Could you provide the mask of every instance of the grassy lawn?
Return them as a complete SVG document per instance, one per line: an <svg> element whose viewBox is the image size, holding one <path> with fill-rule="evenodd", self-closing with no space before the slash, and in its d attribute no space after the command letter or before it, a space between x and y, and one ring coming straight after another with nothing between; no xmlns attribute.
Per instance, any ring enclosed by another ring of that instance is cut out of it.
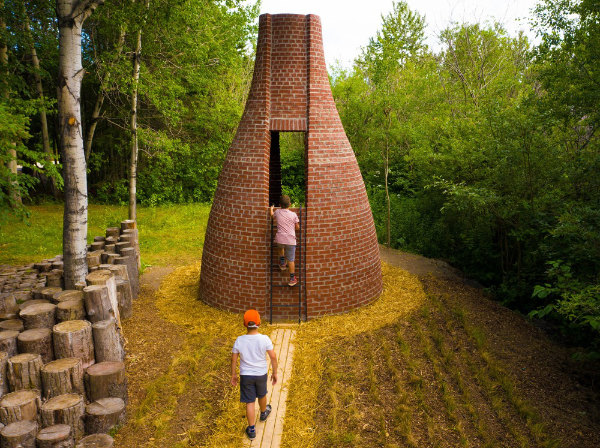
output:
<svg viewBox="0 0 600 448"><path fill-rule="evenodd" d="M210 206L203 204L187 204L167 206L138 208L138 222L142 255L143 266L158 265L187 264L200 260ZM62 253L62 205L54 204L30 207L31 215L25 222L16 218L0 221L0 264L21 264L35 262ZM94 236L104 235L106 227L119 226L121 221L127 219L127 206L90 205L89 209L88 222L88 241L92 241Z"/></svg>

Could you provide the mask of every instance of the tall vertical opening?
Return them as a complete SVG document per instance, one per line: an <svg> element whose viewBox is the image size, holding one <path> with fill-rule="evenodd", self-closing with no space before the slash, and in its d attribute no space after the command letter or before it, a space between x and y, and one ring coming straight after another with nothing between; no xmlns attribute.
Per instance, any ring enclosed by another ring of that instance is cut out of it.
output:
<svg viewBox="0 0 600 448"><path fill-rule="evenodd" d="M279 202L281 195L287 195L291 198L292 207L304 206L306 202L306 132L289 132L271 131L271 137L270 158L269 167L270 171L269 176L269 201L270 205L280 206Z"/></svg>

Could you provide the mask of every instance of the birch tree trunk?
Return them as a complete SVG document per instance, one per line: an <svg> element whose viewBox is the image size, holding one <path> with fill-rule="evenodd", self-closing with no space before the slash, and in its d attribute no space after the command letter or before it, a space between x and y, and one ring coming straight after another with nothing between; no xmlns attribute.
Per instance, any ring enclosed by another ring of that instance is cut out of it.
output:
<svg viewBox="0 0 600 448"><path fill-rule="evenodd" d="M2 39L0 43L0 64L2 65L3 93L4 97L8 99L10 95L8 83L8 49L6 41L2 38L6 31L6 24L4 21L4 10L5 6L3 0L0 0L0 10L3 14L0 14L0 34ZM9 182L10 187L9 195L11 199L11 204L16 205L21 204L21 199L17 177L17 160L16 143L12 143L13 147L8 149L9 162L7 163L11 178Z"/></svg>
<svg viewBox="0 0 600 448"><path fill-rule="evenodd" d="M391 125L390 121L390 116L386 113L387 119L387 127L385 141L384 168L385 187L386 207L386 244L388 248L391 247L391 204L389 192L389 136Z"/></svg>
<svg viewBox="0 0 600 448"><path fill-rule="evenodd" d="M59 32L59 59L58 92L59 130L63 161L64 192L65 198L63 225L64 276L66 289L74 289L77 282L84 282L87 274L86 251L88 194L87 189L86 166L82 135L80 94L83 75L81 40L82 26L85 20L103 0L57 0L57 8Z"/></svg>
<svg viewBox="0 0 600 448"><path fill-rule="evenodd" d="M142 41L142 31L140 27L137 34L136 50L133 56L133 85L131 103L131 121L130 125L131 133L131 150L130 165L129 188L129 219L137 221L136 192L138 153L137 118L137 105L138 89L140 70L141 45Z"/></svg>
<svg viewBox="0 0 600 448"><path fill-rule="evenodd" d="M47 117L45 107L45 99L42 81L40 74L40 63L35 46L33 36L31 31L30 22L25 2L23 0L22 4L23 22L23 26L31 59L32 65L34 69L34 77L37 93L42 105L40 112L40 117L42 136L43 149L48 163L54 163L54 154L50 147L50 142L48 128ZM52 193L54 197L58 197L58 191L56 187L56 183L54 179L50 177Z"/></svg>

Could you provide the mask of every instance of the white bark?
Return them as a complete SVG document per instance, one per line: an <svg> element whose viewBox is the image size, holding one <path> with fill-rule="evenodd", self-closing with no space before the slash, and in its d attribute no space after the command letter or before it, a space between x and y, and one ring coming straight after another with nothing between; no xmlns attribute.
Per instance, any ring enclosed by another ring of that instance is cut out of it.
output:
<svg viewBox="0 0 600 448"><path fill-rule="evenodd" d="M86 254L87 219L88 196L87 189L86 167L81 122L81 107L80 98L81 84L84 73L81 52L81 34L83 22L103 0L57 0L57 8L59 31L59 56L58 101L60 138L63 158L63 168L65 204L63 224L64 277L66 289L75 289L76 283L84 281L87 273Z"/></svg>
<svg viewBox="0 0 600 448"><path fill-rule="evenodd" d="M137 209L136 204L137 198L136 193L137 175L138 153L137 118L138 84L139 86L140 68L141 49L142 43L142 26L137 33L136 50L133 57L133 85L131 103L131 122L130 126L131 132L131 150L130 165L129 188L129 220L137 221ZM149 0L146 0L146 11L149 7ZM144 18L142 24L146 23Z"/></svg>
<svg viewBox="0 0 600 448"><path fill-rule="evenodd" d="M137 200L136 193L138 151L137 120L137 103L140 68L141 45L142 39L142 30L140 29L137 34L137 39L136 50L133 59L133 87L131 103L131 122L130 126L131 134L131 148L130 165L129 188L129 220L137 220L137 213L136 202Z"/></svg>

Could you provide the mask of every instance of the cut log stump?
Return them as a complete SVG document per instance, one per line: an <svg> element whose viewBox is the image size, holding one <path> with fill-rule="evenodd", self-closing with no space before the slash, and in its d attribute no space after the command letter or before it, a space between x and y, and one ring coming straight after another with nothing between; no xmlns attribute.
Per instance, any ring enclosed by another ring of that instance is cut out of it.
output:
<svg viewBox="0 0 600 448"><path fill-rule="evenodd" d="M114 441L112 437L107 434L92 434L81 439L77 444L75 448L114 448Z"/></svg>
<svg viewBox="0 0 600 448"><path fill-rule="evenodd" d="M40 293L40 297L35 297L37 300L37 298L46 300L50 302L52 301L54 295L57 293L62 291L62 289L63 288L50 286L45 288L41 289Z"/></svg>
<svg viewBox="0 0 600 448"><path fill-rule="evenodd" d="M51 303L51 302L45 299L34 299L22 303L18 305L19 310L21 311L30 306L37 304L44 304Z"/></svg>
<svg viewBox="0 0 600 448"><path fill-rule="evenodd" d="M0 352L0 398L9 392L9 387L7 373L7 365L9 357L10 357L8 353L4 352Z"/></svg>
<svg viewBox="0 0 600 448"><path fill-rule="evenodd" d="M83 292L78 290L65 290L57 293L53 296L52 302L56 304L67 301L76 300L83 300Z"/></svg>
<svg viewBox="0 0 600 448"><path fill-rule="evenodd" d="M13 330L5 330L0 332L0 351L8 353L9 357L11 357L17 354L17 338L20 332Z"/></svg>
<svg viewBox="0 0 600 448"><path fill-rule="evenodd" d="M10 393L0 399L0 422L5 425L22 420L28 420L37 421L38 414L38 410L40 406L40 394L39 390L26 389Z"/></svg>
<svg viewBox="0 0 600 448"><path fill-rule="evenodd" d="M57 396L50 399L41 406L41 418L43 427L59 424L65 424L71 426L75 440L78 440L84 436L85 432L84 422L85 410L85 404L82 395L69 393Z"/></svg>
<svg viewBox="0 0 600 448"><path fill-rule="evenodd" d="M24 353L13 356L8 360L7 369L7 373L9 384L11 391L16 391L26 389L30 389L41 390L41 380L40 371L43 364L41 356L39 354L29 353Z"/></svg>
<svg viewBox="0 0 600 448"><path fill-rule="evenodd" d="M24 323L25 329L42 328L52 328L56 322L55 313L56 315L56 305L49 303L45 304L37 304L29 306L20 312L20 317Z"/></svg>
<svg viewBox="0 0 600 448"><path fill-rule="evenodd" d="M108 361L123 361L124 357L124 350L122 341L116 325L116 321L111 316L111 318L92 324L92 330L94 345L94 349L95 359L97 363Z"/></svg>
<svg viewBox="0 0 600 448"><path fill-rule="evenodd" d="M90 434L99 433L107 433L117 425L121 425L125 420L125 404L123 400L119 398L112 397L108 398L103 398L86 405L85 425L86 433Z"/></svg>
<svg viewBox="0 0 600 448"><path fill-rule="evenodd" d="M23 420L21 421L13 422L4 427L0 432L0 448L36 448L36 435L38 431L38 426L37 422L28 420Z"/></svg>
<svg viewBox="0 0 600 448"><path fill-rule="evenodd" d="M108 270L99 270L90 274L85 278L89 285L95 285L106 286L108 293L108 297L110 301L112 309L112 317L114 317L117 323L119 328L121 328L119 312L118 311L118 304L116 284L116 279L112 272ZM105 317L97 320L104 320L109 317ZM87 307L87 300L86 305Z"/></svg>
<svg viewBox="0 0 600 448"><path fill-rule="evenodd" d="M125 371L125 366L123 362L114 362L110 361L95 364L89 367L85 372L84 379L88 400L93 401L103 398L113 397L120 398L127 404L127 385Z"/></svg>
<svg viewBox="0 0 600 448"><path fill-rule="evenodd" d="M20 353L32 353L41 355L42 361L44 364L54 360L54 355L52 339L52 330L48 328L36 328L34 329L27 330L17 335L17 348Z"/></svg>
<svg viewBox="0 0 600 448"><path fill-rule="evenodd" d="M81 359L77 358L63 358L49 363L43 366L41 370L43 396L46 400L63 394L74 393L84 395L83 369Z"/></svg>
<svg viewBox="0 0 600 448"><path fill-rule="evenodd" d="M22 320L18 318L14 318L16 319L3 320L5 321L0 322L0 331L8 330L12 330L20 332L24 330L25 329L24 324Z"/></svg>
<svg viewBox="0 0 600 448"><path fill-rule="evenodd" d="M56 318L58 322L63 322L69 320L85 320L86 316L85 308L83 299L75 300L70 300L58 303L56 311ZM82 294L83 297L83 291Z"/></svg>
<svg viewBox="0 0 600 448"><path fill-rule="evenodd" d="M0 313L14 313L19 309L16 300L15 295L11 293L6 294L2 294L0 297Z"/></svg>
<svg viewBox="0 0 600 448"><path fill-rule="evenodd" d="M57 359L75 357L82 359L82 365L84 369L94 364L94 349L92 335L91 323L84 320L70 320L55 325L53 329L53 334L54 354Z"/></svg>
<svg viewBox="0 0 600 448"><path fill-rule="evenodd" d="M109 297L108 288L103 285L94 285L84 288L84 302L88 319L92 322L96 322L108 319L114 316L113 305Z"/></svg>
<svg viewBox="0 0 600 448"><path fill-rule="evenodd" d="M135 256L122 256L115 259L114 262L117 265L123 265L127 266L129 279L132 291L132 295L134 299L138 297L139 291L139 273Z"/></svg>
<svg viewBox="0 0 600 448"><path fill-rule="evenodd" d="M72 429L69 425L61 424L49 426L40 430L36 436L37 448L74 448L74 441L72 433Z"/></svg>
<svg viewBox="0 0 600 448"><path fill-rule="evenodd" d="M120 278L116 280L117 292L118 303L119 307L119 311L121 318L126 319L132 317L132 293L130 284L129 280L121 279Z"/></svg>

